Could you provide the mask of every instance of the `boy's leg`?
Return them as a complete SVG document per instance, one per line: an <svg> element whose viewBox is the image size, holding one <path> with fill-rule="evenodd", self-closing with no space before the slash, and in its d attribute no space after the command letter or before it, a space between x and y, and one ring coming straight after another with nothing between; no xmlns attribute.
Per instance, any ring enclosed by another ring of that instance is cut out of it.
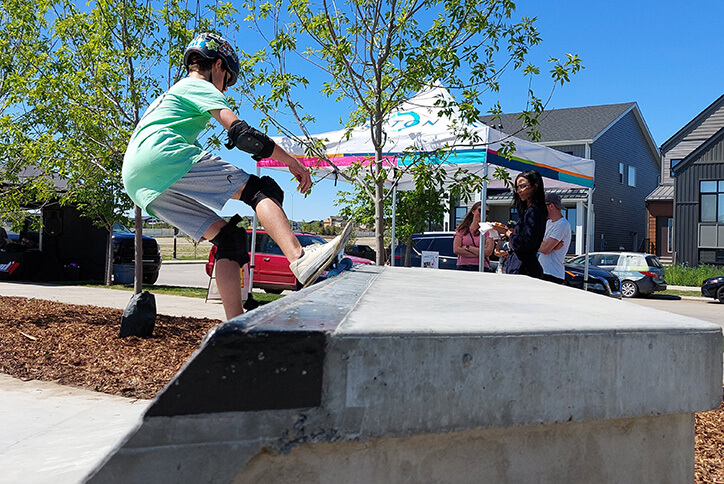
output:
<svg viewBox="0 0 724 484"><path fill-rule="evenodd" d="M274 241L277 243L288 260L292 262L300 258L302 252L302 248L298 240L294 235L290 227L289 221L281 207L273 200L269 198L265 198L258 203L256 207L256 213L261 224Z"/></svg>
<svg viewBox="0 0 724 484"><path fill-rule="evenodd" d="M237 261L226 258L217 258L215 262L216 278L217 285L227 319L231 319L244 313L240 286L241 288L241 278L240 265ZM227 224L225 221L217 221L212 224L204 234L204 239L209 240L214 239Z"/></svg>

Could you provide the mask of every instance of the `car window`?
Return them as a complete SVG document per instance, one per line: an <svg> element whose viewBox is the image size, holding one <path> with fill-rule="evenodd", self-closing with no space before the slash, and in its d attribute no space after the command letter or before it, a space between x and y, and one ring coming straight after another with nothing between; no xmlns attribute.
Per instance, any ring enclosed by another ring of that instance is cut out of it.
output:
<svg viewBox="0 0 724 484"><path fill-rule="evenodd" d="M433 239L427 238L424 238L420 239L413 239L412 242L412 249L418 252L418 253L422 251L427 251L429 247L432 240Z"/></svg>
<svg viewBox="0 0 724 484"><path fill-rule="evenodd" d="M649 267L663 268L657 256L651 255L649 255L645 257L645 258Z"/></svg>
<svg viewBox="0 0 724 484"><path fill-rule="evenodd" d="M435 237L432 241L428 249L425 250L435 251L444 256L455 256L453 249L453 237Z"/></svg>
<svg viewBox="0 0 724 484"><path fill-rule="evenodd" d="M266 241L264 247L261 252L268 254L275 255L284 255L281 249L275 241L271 237L267 236Z"/></svg>
<svg viewBox="0 0 724 484"><path fill-rule="evenodd" d="M300 243L301 247L306 247L312 245L316 245L325 244L326 242L324 239L318 236L310 235L306 235L294 234Z"/></svg>
<svg viewBox="0 0 724 484"><path fill-rule="evenodd" d="M595 265L602 265L607 266L605 265L615 266L619 264L620 254L597 254L598 261L593 263Z"/></svg>
<svg viewBox="0 0 724 484"><path fill-rule="evenodd" d="M647 265L643 257L638 255L628 255L623 257L620 264L624 267L642 267Z"/></svg>
<svg viewBox="0 0 724 484"><path fill-rule="evenodd" d="M269 239L268 235L263 233L257 233L255 252L260 253L261 253L265 251L267 239Z"/></svg>

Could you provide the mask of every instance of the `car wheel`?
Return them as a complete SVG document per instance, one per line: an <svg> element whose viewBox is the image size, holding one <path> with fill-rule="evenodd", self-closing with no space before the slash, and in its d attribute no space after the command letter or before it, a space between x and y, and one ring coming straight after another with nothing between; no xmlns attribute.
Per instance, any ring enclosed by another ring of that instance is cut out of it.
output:
<svg viewBox="0 0 724 484"><path fill-rule="evenodd" d="M273 289L267 288L263 290L267 293L274 294L280 294L282 293L282 289Z"/></svg>
<svg viewBox="0 0 724 484"><path fill-rule="evenodd" d="M724 303L724 285L717 290L717 298L720 303Z"/></svg>
<svg viewBox="0 0 724 484"><path fill-rule="evenodd" d="M621 283L621 292L624 297L628 298L632 298L637 296L639 292L637 285L633 281L626 280Z"/></svg>
<svg viewBox="0 0 724 484"><path fill-rule="evenodd" d="M158 272L154 273L144 273L143 278L143 283L152 285L156 282L159 276Z"/></svg>

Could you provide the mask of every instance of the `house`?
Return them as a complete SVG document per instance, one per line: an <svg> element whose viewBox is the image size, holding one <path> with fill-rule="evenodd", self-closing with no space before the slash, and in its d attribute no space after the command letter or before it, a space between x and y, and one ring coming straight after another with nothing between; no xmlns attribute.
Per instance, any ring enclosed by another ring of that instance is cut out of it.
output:
<svg viewBox="0 0 724 484"><path fill-rule="evenodd" d="M595 184L592 198L594 221L590 250L645 250L647 240L647 223L645 199L657 186L660 172L660 154L637 104L637 102L559 109L544 112L540 118L539 132L541 136L537 143L577 156L595 160ZM585 206L587 202L587 190L560 182L545 180L546 190L559 192L566 210L566 216L574 230L570 253L584 253ZM488 193L488 204L491 209L490 220L504 221L518 218L511 207L512 195L500 182L492 181ZM520 113L511 113L494 119L490 116L481 116L481 121L508 134L531 141L519 118Z"/></svg>
<svg viewBox="0 0 724 484"><path fill-rule="evenodd" d="M673 262L694 266L705 264L724 265L724 96L721 96L662 145L662 184L657 190L668 189L670 206L668 239L659 243L671 243ZM673 226L673 237L670 231Z"/></svg>

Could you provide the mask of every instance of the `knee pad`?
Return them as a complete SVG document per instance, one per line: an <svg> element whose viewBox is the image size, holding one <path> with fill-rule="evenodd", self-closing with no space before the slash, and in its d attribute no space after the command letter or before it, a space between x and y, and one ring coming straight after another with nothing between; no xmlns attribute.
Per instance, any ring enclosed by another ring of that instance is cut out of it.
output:
<svg viewBox="0 0 724 484"><path fill-rule="evenodd" d="M277 202L280 207L282 206L284 193L280 186L269 176L264 176L260 178L252 174L240 196L240 200L250 206L255 210L258 203L265 198L269 198Z"/></svg>
<svg viewBox="0 0 724 484"><path fill-rule="evenodd" d="M250 261L247 243L247 234L246 229L236 226L242 220L238 214L233 216L226 226L222 228L218 234L211 241L217 248L215 256L216 259L228 259L238 262L241 267Z"/></svg>

